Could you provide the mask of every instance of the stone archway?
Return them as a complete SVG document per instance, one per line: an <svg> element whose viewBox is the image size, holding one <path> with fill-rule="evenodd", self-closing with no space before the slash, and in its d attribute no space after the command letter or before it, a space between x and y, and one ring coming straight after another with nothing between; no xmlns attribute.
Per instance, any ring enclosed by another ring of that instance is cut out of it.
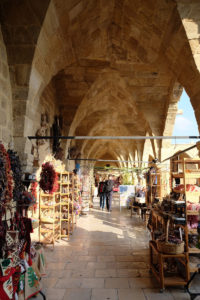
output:
<svg viewBox="0 0 200 300"><path fill-rule="evenodd" d="M161 135L168 129L165 125L168 120L167 114L175 113L174 108L170 104L171 94L176 82L180 83L186 90L191 99L199 126L200 103L199 105L200 82L199 71L197 65L198 58L192 49L197 43L198 31L191 42L187 39L192 37L190 36L184 13L186 5L184 1L162 1L157 2L146 0L140 2L128 0L119 2L114 0L104 2L100 0L76 1L47 0L43 1L21 1L17 11L18 19L16 24L14 10L16 1L12 1L12 7L9 0L3 0L1 4L2 11L1 16L2 29L8 55L12 86L14 119L14 135L17 148L21 153L25 152L24 165L31 161L30 149L31 145L26 138L28 134L35 134L34 130L39 124L39 113L43 105L42 100L47 92L51 103L56 103L58 111L62 113L66 120L65 132L68 133L80 105L87 94L93 92L92 85L98 90L98 82L100 86L104 81L98 81L99 75L103 73L105 77L110 75L117 74L115 86L122 80L124 85L130 94L129 100L134 99L137 109L142 115L151 129L149 134ZM193 27L198 28L198 19L193 14L199 7L197 3L190 13L191 18L194 23ZM130 134L134 132L133 121L129 120ZM140 145L139 157L144 150L144 146ZM123 119L129 119L127 111ZM24 49L24 55L20 57L21 50ZM156 146L161 150L161 142ZM107 85L114 86L111 80ZM121 93L123 102L125 95ZM139 122L140 118L136 118Z"/></svg>

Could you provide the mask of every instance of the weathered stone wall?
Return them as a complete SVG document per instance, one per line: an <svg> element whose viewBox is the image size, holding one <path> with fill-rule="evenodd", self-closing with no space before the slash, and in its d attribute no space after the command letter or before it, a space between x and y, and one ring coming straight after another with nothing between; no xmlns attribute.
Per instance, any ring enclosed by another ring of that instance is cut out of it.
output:
<svg viewBox="0 0 200 300"><path fill-rule="evenodd" d="M47 135L51 135L51 128L53 124L55 115L59 115L59 109L56 105L57 100L55 90L52 84L49 84L46 88L41 96L39 102L38 100L37 110L34 110L34 113L31 117L31 112L29 112L30 120L32 126L27 133L28 134L36 135L36 133L41 127L41 115L44 114L48 116L47 119ZM40 165L42 164L46 157L47 156L52 153L52 141L48 140L46 140L44 144L38 148L39 157L39 161ZM32 140L32 146L33 144L36 148L36 140Z"/></svg>
<svg viewBox="0 0 200 300"><path fill-rule="evenodd" d="M12 138L12 132L13 128L12 119L12 97L10 80L9 69L7 59L6 47L5 46L1 30L1 26L0 29L0 141L1 139L6 147L7 147Z"/></svg>

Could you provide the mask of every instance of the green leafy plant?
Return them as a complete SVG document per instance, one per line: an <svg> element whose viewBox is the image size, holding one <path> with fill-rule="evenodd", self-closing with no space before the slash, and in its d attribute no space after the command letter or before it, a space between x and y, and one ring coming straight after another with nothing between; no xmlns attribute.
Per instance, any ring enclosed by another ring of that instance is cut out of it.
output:
<svg viewBox="0 0 200 300"><path fill-rule="evenodd" d="M130 172L126 172L123 174L123 178L122 183L124 185L132 185L133 184L132 175Z"/></svg>

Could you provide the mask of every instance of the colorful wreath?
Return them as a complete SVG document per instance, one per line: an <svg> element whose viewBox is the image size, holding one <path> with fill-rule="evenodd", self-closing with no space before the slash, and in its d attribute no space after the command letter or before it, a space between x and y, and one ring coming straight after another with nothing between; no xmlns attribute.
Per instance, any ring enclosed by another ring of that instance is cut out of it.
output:
<svg viewBox="0 0 200 300"><path fill-rule="evenodd" d="M48 193L52 194L52 193L57 191L58 189L58 183L57 174L53 166L48 162L47 162L42 165L42 172L41 170L39 185L42 190L46 193Z"/></svg>
<svg viewBox="0 0 200 300"><path fill-rule="evenodd" d="M0 144L0 202L7 203L11 201L13 196L13 181L12 177L11 170L10 160L7 152L3 145L4 144Z"/></svg>
<svg viewBox="0 0 200 300"><path fill-rule="evenodd" d="M15 201L19 201L19 200L22 195L24 190L24 186L22 180L22 173L20 160L18 156L15 151L9 150L8 149L8 153L10 161L13 178L14 183L13 196L13 200Z"/></svg>

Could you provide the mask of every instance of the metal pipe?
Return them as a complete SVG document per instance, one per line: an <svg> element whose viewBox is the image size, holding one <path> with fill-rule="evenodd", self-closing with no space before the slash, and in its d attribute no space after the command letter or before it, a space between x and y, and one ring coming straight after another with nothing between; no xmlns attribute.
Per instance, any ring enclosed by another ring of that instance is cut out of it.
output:
<svg viewBox="0 0 200 300"><path fill-rule="evenodd" d="M172 139L200 139L200 136L29 136L27 137L31 140L34 139L38 140L43 139L55 139L78 140L96 140L100 139L105 140L144 140L148 139L153 140Z"/></svg>
<svg viewBox="0 0 200 300"><path fill-rule="evenodd" d="M175 157L178 155L179 155L192 149L196 147L196 144L179 152L169 157L162 161L160 162L162 163Z"/></svg>
<svg viewBox="0 0 200 300"><path fill-rule="evenodd" d="M130 161L126 160L111 160L99 159L95 159L87 158L89 159L85 158L80 158L74 159L70 158L67 160L72 160L83 161L87 161L102 162L121 162L136 163L151 163L148 161L132 161L128 160Z"/></svg>

